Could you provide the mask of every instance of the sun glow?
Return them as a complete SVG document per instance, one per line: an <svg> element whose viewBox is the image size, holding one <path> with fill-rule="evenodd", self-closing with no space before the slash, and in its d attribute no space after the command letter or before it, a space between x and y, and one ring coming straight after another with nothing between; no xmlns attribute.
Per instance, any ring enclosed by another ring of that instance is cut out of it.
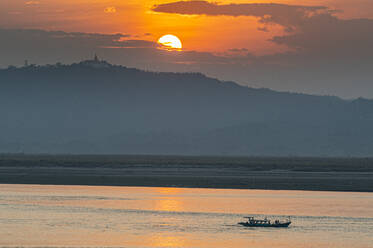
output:
<svg viewBox="0 0 373 248"><path fill-rule="evenodd" d="M167 35L165 35L160 38L159 38L158 42L162 47L163 48L173 50L181 50L182 48L182 44L179 38L173 35L169 34Z"/></svg>

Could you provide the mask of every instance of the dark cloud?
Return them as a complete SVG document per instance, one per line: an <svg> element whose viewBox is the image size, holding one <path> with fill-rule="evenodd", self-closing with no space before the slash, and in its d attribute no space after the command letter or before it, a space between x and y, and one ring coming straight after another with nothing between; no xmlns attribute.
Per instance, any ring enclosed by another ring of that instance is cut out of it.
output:
<svg viewBox="0 0 373 248"><path fill-rule="evenodd" d="M265 27L258 27L257 30L265 32L269 32L269 31L268 27L264 26Z"/></svg>
<svg viewBox="0 0 373 248"><path fill-rule="evenodd" d="M363 19L343 20L331 15L322 14L309 17L306 22L297 23L297 31L293 33L280 36L275 36L270 40L273 42L297 49L301 53L306 53L312 57L317 56L317 59L323 58L335 59L339 58L349 60L356 60L367 59L373 55L373 51L371 47L373 43L373 20L367 19Z"/></svg>
<svg viewBox="0 0 373 248"><path fill-rule="evenodd" d="M222 4L212 3L205 1L180 1L171 3L156 5L152 6L153 11L158 12L179 14L198 15L208 15L215 16L219 15L234 16L248 16L257 17L261 23L271 23L278 24L285 27L289 31L291 31L295 24L301 23L311 16L321 13L332 13L333 11L324 6L308 6L292 5L269 3L259 3L237 4Z"/></svg>
<svg viewBox="0 0 373 248"><path fill-rule="evenodd" d="M246 48L230 48L232 49L228 49L228 51L233 52L241 53L244 52L248 53L250 51Z"/></svg>
<svg viewBox="0 0 373 248"><path fill-rule="evenodd" d="M28 29L0 29L0 36L2 37L0 40L0 45L4 46L8 46L12 45L17 46L39 46L48 48L49 46L53 47L59 47L63 46L70 45L74 47L81 46L85 47L98 46L114 46L121 45L125 43L125 41L120 41L126 38L130 38L130 35L124 34L109 34L87 33L71 32L71 33L60 31L51 31ZM48 44L43 42L48 41Z"/></svg>
<svg viewBox="0 0 373 248"><path fill-rule="evenodd" d="M115 44L112 46L104 46L102 47L113 48L153 48L158 47L158 44L154 42L145 40L129 39L123 40L125 39L121 39L121 40L112 42Z"/></svg>
<svg viewBox="0 0 373 248"><path fill-rule="evenodd" d="M2 54L2 58L8 60L0 62L11 64L17 64L26 59L40 63L52 63L58 60L62 62L71 62L74 60L79 60L92 54L99 50L106 48L126 48L130 49L137 48L153 48L157 46L156 43L144 40L139 40L131 39L130 35L121 33L113 34L83 33L71 32L38 30L26 29L0 29L0 54Z"/></svg>

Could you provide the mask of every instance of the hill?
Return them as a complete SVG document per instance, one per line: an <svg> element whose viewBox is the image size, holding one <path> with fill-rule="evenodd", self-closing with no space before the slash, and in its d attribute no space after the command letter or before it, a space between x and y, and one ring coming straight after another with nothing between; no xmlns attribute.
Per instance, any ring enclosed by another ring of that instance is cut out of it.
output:
<svg viewBox="0 0 373 248"><path fill-rule="evenodd" d="M112 65L104 61L92 60L69 65L28 66L20 68L11 67L0 70L0 113L2 117L0 124L0 153L47 153L104 154L149 154L275 156L373 156L373 101L364 99L346 100L330 96L319 96L272 91L268 89L257 89L244 87L232 82L224 82L196 73L156 73Z"/></svg>

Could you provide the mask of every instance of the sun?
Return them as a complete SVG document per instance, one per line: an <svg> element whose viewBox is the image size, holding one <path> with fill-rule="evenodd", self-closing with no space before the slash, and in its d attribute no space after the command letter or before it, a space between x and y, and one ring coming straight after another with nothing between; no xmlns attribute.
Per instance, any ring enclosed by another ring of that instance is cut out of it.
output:
<svg viewBox="0 0 373 248"><path fill-rule="evenodd" d="M182 44L179 38L174 35L168 34L166 35L165 35L160 38L159 37L158 43L164 48L168 50L181 50L182 48Z"/></svg>

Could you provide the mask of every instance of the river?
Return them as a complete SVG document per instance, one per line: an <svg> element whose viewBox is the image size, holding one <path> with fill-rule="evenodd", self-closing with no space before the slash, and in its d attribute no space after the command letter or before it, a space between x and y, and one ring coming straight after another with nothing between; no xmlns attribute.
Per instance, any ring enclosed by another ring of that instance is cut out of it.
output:
<svg viewBox="0 0 373 248"><path fill-rule="evenodd" d="M260 248L318 248L322 247L335 248L371 248L373 243L373 193L298 191L209 189L86 186L0 185L0 247L115 247L142 248L171 247L190 248L195 247L218 248L222 247L229 248L243 247ZM284 219L290 215L293 222L289 228L246 228L236 224L248 215L260 218L264 217Z"/></svg>

